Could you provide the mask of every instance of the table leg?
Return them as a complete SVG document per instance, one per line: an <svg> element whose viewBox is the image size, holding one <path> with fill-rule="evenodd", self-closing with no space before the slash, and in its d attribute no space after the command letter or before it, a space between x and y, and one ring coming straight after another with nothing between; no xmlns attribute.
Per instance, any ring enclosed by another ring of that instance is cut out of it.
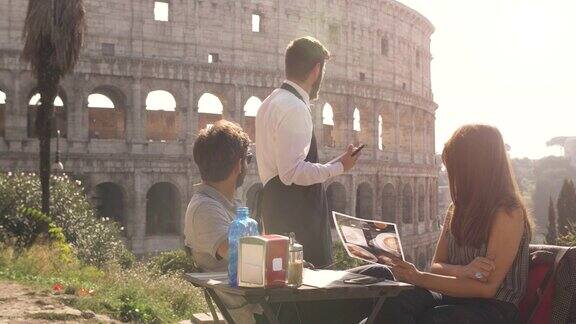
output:
<svg viewBox="0 0 576 324"><path fill-rule="evenodd" d="M371 314L367 320L365 324L373 324L375 321L381 309L386 298L385 296L381 296L378 300Z"/></svg>
<svg viewBox="0 0 576 324"><path fill-rule="evenodd" d="M277 317L267 301L265 300L260 300L258 304L262 307L263 311L266 318L270 324L280 324L280 323Z"/></svg>
<svg viewBox="0 0 576 324"><path fill-rule="evenodd" d="M228 324L235 324L235 323L227 309L224 304L218 296L213 289L207 288L206 289L224 317ZM216 318L212 320L216 321L214 322L218 322L218 318Z"/></svg>
<svg viewBox="0 0 576 324"><path fill-rule="evenodd" d="M202 289L205 296L205 299L207 303L211 314L213 319L217 324L219 322L214 319L219 319L212 299L206 288L204 288Z"/></svg>

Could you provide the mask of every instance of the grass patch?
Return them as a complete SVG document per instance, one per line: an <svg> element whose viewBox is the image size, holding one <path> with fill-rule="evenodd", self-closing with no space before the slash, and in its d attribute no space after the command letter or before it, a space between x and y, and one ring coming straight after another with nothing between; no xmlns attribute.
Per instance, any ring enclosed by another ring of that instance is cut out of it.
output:
<svg viewBox="0 0 576 324"><path fill-rule="evenodd" d="M11 248L0 248L0 278L15 281L46 290L52 290L55 283L62 286L61 292L67 295L63 302L82 311L90 310L119 320L143 323L171 323L191 318L194 313L203 312L207 309L200 291L181 278L182 272L177 270L170 270L164 273L151 262L139 262L126 270L117 264L108 264L101 269L84 265L73 257L71 262L63 262L55 254L51 246L40 246L37 245L17 256Z"/></svg>

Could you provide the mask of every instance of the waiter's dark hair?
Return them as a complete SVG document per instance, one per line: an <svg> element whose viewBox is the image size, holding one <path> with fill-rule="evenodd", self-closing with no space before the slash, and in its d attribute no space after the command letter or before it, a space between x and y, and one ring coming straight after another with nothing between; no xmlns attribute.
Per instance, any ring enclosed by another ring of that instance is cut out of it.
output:
<svg viewBox="0 0 576 324"><path fill-rule="evenodd" d="M289 79L295 79L301 81L305 80L316 65L320 63L323 66L326 61L330 59L330 53L327 48L316 39L308 36L293 40L288 46L286 52L285 61L286 77Z"/></svg>
<svg viewBox="0 0 576 324"><path fill-rule="evenodd" d="M241 127L234 123L224 120L220 120L212 126L201 130L194 144L193 152L194 160L198 167L203 181L217 182L225 180L230 174L235 164L246 155L250 142L249 136L245 133Z"/></svg>

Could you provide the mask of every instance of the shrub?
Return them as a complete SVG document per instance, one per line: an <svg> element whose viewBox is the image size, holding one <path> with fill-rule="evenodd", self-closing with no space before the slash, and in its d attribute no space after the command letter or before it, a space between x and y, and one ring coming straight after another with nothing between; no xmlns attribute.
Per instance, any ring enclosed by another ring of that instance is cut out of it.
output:
<svg viewBox="0 0 576 324"><path fill-rule="evenodd" d="M558 238L558 240L557 244L561 245L562 246L576 246L576 230L571 230L564 236Z"/></svg>
<svg viewBox="0 0 576 324"><path fill-rule="evenodd" d="M336 270L345 270L361 266L367 264L362 261L358 259L353 258L349 256L341 243L338 242L333 245L334 260L334 264L333 268Z"/></svg>
<svg viewBox="0 0 576 324"><path fill-rule="evenodd" d="M173 250L175 251L163 252L156 256L149 259L148 264L149 268L157 273L164 274L172 272L187 272L185 273L193 272L197 269L194 262L192 258L187 255L184 250Z"/></svg>
<svg viewBox="0 0 576 324"><path fill-rule="evenodd" d="M51 176L51 194L50 219L56 227L61 228L67 241L70 243L80 260L92 265L101 266L105 263L112 260L118 260L128 252L120 238L120 228L117 223L107 220L97 219L93 210L84 193L80 181L74 181L64 174L63 176ZM5 174L0 172L0 224L3 228L3 235L10 239L15 240L17 248L29 247L34 241L38 233L39 225L42 220L32 217L23 211L33 209L39 210L41 201L40 181L37 175L30 173Z"/></svg>

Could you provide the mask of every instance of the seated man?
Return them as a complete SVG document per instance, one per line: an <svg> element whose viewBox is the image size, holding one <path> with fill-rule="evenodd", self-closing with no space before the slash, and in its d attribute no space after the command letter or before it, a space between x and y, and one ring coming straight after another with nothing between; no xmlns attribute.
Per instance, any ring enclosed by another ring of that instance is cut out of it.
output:
<svg viewBox="0 0 576 324"><path fill-rule="evenodd" d="M203 182L195 188L195 192L187 208L185 219L185 246L189 249L196 264L203 272L228 272L228 230L229 226L235 218L236 209L241 203L235 199L236 190L243 182L247 167L251 160L251 155L248 151L250 140L247 134L236 124L223 120L215 123L213 127L201 130L195 142L193 150L194 161L198 167ZM245 299L223 294L218 295L226 305L231 315L237 323L254 323L254 313L260 312L259 308L254 305L248 305Z"/></svg>
<svg viewBox="0 0 576 324"><path fill-rule="evenodd" d="M250 140L247 134L238 126L225 120L216 123L209 129L205 129L200 132L195 142L193 150L194 160L199 169L202 180L202 183L195 188L195 192L187 208L185 220L185 245L189 248L196 263L205 272L223 272L228 270L228 243L227 238L229 225L235 219L236 209L240 203L235 197L237 187L242 185L246 173L247 165L251 160L251 155L248 151Z"/></svg>

